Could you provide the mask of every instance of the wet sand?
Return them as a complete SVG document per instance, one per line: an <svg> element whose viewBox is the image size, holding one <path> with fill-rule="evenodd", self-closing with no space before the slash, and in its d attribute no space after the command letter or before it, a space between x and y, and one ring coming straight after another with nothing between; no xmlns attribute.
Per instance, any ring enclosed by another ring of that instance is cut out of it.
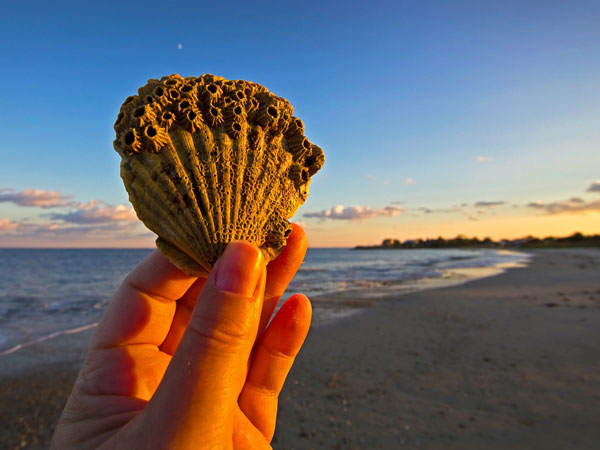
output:
<svg viewBox="0 0 600 450"><path fill-rule="evenodd" d="M454 287L412 293L379 303L374 307L330 325L313 328L282 392L277 431L272 446L276 449L390 449L407 448L440 449L597 449L600 441L600 250L592 249L537 250L530 266ZM53 429L82 361L92 330L37 344L0 359L0 400L1 448L46 448Z"/></svg>

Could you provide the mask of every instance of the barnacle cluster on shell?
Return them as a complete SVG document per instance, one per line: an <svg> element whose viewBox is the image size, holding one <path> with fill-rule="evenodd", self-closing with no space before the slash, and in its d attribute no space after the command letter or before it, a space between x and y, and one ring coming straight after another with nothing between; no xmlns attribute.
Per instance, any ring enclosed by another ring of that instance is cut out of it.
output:
<svg viewBox="0 0 600 450"><path fill-rule="evenodd" d="M173 75L151 80L123 103L114 127L116 132L114 147L122 157L121 176L137 214L147 227L158 235L157 246L177 266L191 275L205 275L230 241L241 239L249 241L260 247L268 261L280 253L291 230L288 220L306 199L311 178L324 164L324 152L305 137L303 121L293 116L293 108L287 100L273 94L261 85L243 80L232 81L208 74L198 77L184 77Z"/></svg>

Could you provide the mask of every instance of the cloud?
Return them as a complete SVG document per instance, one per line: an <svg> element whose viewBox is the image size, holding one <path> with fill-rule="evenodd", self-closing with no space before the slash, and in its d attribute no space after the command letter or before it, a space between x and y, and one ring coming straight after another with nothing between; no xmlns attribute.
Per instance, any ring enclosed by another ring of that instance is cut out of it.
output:
<svg viewBox="0 0 600 450"><path fill-rule="evenodd" d="M586 202L580 198L575 197L568 200L548 203L538 202L532 202L526 205L527 207L538 210L550 215L563 214L580 214L589 212L600 211L600 200L590 202Z"/></svg>
<svg viewBox="0 0 600 450"><path fill-rule="evenodd" d="M507 203L503 201L479 201L472 204L464 203L453 205L447 208L436 208L422 207L416 208L416 211L425 214L459 214L464 216L471 221L476 221L480 219L476 215L481 216L487 214L494 214L494 208L505 205Z"/></svg>
<svg viewBox="0 0 600 450"><path fill-rule="evenodd" d="M414 180L411 178L409 177L405 179L402 183L404 185L412 185L414 184Z"/></svg>
<svg viewBox="0 0 600 450"><path fill-rule="evenodd" d="M474 204L475 209L476 208L492 208L492 207L504 205L506 203L503 201L479 201Z"/></svg>
<svg viewBox="0 0 600 450"><path fill-rule="evenodd" d="M496 160L492 157L486 156L477 156L475 160L479 163L493 162Z"/></svg>
<svg viewBox="0 0 600 450"><path fill-rule="evenodd" d="M0 218L0 234L4 240L23 239L33 239L33 242L57 242L61 240L68 242L84 239L89 239L94 242L100 242L107 239L112 241L116 240L138 238L139 233L149 233L137 218L132 207L128 205L113 205L97 200L86 203L79 203L72 200L72 196L63 194L58 191L46 191L34 189L19 191L12 189L0 189L0 202L11 202L21 206L45 208L63 208L63 210L41 213L36 218L29 218L23 221L18 221L11 218Z"/></svg>
<svg viewBox="0 0 600 450"><path fill-rule="evenodd" d="M5 233L14 231L18 230L21 226L21 222L12 221L12 220L4 218L0 218L0 233Z"/></svg>
<svg viewBox="0 0 600 450"><path fill-rule="evenodd" d="M54 234L68 226L66 224L52 223L37 224L17 221L13 221L9 219L0 219L0 234L9 232L13 232L20 236L31 236L52 233Z"/></svg>
<svg viewBox="0 0 600 450"><path fill-rule="evenodd" d="M84 225L109 223L114 222L137 222L138 219L132 207L127 205L118 205L114 206L98 201L92 201L86 204L78 204L76 210L64 214L56 213L50 215L51 220L59 220L70 223Z"/></svg>
<svg viewBox="0 0 600 450"><path fill-rule="evenodd" d="M64 195L57 191L47 191L36 189L28 189L18 192L11 189L0 189L0 202L11 202L21 206L29 206L47 208L70 206L74 205L71 195Z"/></svg>
<svg viewBox="0 0 600 450"><path fill-rule="evenodd" d="M322 220L330 219L333 220L338 220L359 221L381 216L385 216L389 217L396 216L402 213L403 209L396 206L387 206L383 208L374 209L366 206L350 206L346 207L342 205L337 205L328 210L323 210L319 212L309 212L304 214L304 217L311 218L318 218Z"/></svg>
<svg viewBox="0 0 600 450"><path fill-rule="evenodd" d="M427 214L432 213L462 213L469 208L479 209L483 214L486 210L491 209L497 206L501 206L507 203L503 201L478 201L471 205L467 203L463 203L454 205L448 208L444 208L434 209L426 207L422 207L418 208L418 210Z"/></svg>
<svg viewBox="0 0 600 450"><path fill-rule="evenodd" d="M134 237L139 237L154 236L154 234L146 230L140 232L141 222L118 222L95 224L77 224L62 222L34 223L16 222L9 219L0 219L0 235L16 236L22 238L39 238L51 240L62 239L72 239L90 238L98 241L106 238L113 239L128 239Z"/></svg>
<svg viewBox="0 0 600 450"><path fill-rule="evenodd" d="M93 224L117 222L137 222L138 220L132 207L128 205L118 205L114 206L98 200L93 200L87 203L78 203L72 200L72 195L67 195L63 194L58 191L47 191L36 189L28 189L18 192L13 189L0 189L0 202L11 202L21 206L48 208L70 207L75 209L65 213L52 213L45 216L53 220L59 220L70 223L77 224Z"/></svg>
<svg viewBox="0 0 600 450"><path fill-rule="evenodd" d="M462 210L461 206L456 206L456 205L449 208L437 208L421 207L417 208L417 211L419 211L425 214L442 213L458 213L462 212Z"/></svg>
<svg viewBox="0 0 600 450"><path fill-rule="evenodd" d="M590 183L589 188L588 186L587 192L600 192L600 180Z"/></svg>

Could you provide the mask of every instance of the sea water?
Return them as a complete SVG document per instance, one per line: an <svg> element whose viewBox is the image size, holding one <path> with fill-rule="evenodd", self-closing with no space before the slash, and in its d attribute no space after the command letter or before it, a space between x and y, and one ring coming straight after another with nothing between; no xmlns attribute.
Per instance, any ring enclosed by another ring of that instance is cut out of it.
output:
<svg viewBox="0 0 600 450"><path fill-rule="evenodd" d="M152 251L144 249L0 249L0 357L29 345L67 333L75 333L95 326L107 304L128 272ZM489 249L395 250L365 250L312 248L308 250L305 260L285 293L284 298L296 292L303 292L313 300L313 323L319 324L338 319L386 298L410 291L451 285L500 272L502 268L527 263L528 254Z"/></svg>

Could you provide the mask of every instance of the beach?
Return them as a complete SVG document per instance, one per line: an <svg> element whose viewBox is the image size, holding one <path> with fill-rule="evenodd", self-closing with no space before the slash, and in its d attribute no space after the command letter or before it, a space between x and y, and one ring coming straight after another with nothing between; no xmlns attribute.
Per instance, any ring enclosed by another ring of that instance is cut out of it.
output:
<svg viewBox="0 0 600 450"><path fill-rule="evenodd" d="M508 269L503 273L456 286L408 293L388 298L337 321L312 328L281 395L277 430L272 444L274 449L386 449L409 448L438 449L596 449L600 440L600 249L548 249L534 251L528 267ZM81 364L93 329L41 342L0 358L1 448L46 448L57 420Z"/></svg>

